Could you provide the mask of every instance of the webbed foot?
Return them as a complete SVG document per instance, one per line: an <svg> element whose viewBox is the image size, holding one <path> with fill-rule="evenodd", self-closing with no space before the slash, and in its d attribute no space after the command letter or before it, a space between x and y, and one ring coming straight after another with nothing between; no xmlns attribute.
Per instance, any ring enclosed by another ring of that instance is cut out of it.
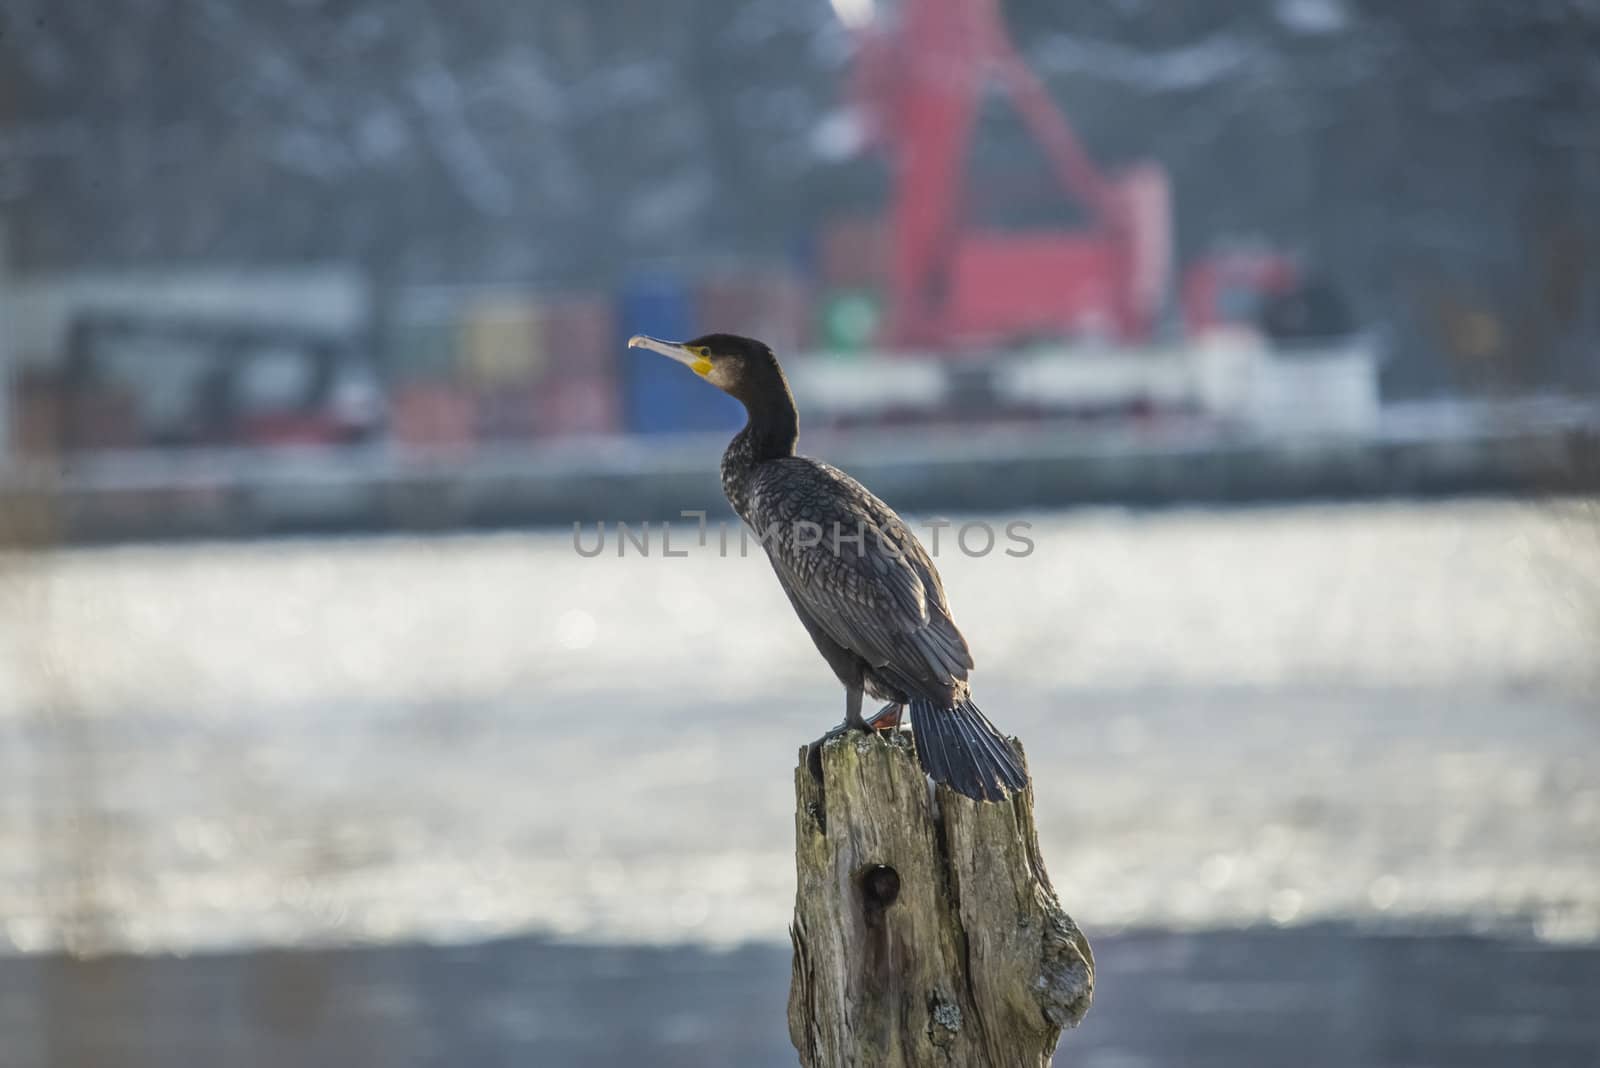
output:
<svg viewBox="0 0 1600 1068"><path fill-rule="evenodd" d="M868 726L875 731L891 731L899 728L905 708L904 704L890 702L882 707L876 714L867 721Z"/></svg>

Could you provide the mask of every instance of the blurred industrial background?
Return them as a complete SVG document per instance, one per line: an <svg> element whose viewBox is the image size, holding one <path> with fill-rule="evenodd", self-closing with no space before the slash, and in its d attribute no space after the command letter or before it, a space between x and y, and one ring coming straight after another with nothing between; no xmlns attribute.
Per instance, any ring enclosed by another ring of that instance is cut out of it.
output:
<svg viewBox="0 0 1600 1068"><path fill-rule="evenodd" d="M947 539L938 561L977 658L985 706L1028 747L1053 881L1100 956L1100 995L1062 1059L1086 1066L1600 1064L1600 763L1600 3L1325 0L1063 3L1022 0L550 0L544 3L339 0L5 0L0 5L0 1064L784 1064L792 770L797 747L839 718L837 694L757 555L662 557L663 520L694 548L692 509L724 517L715 466L738 406L625 337L750 332L780 352L802 408L802 450L845 467L908 513L1033 526L1031 555L969 554ZM578 553L572 528L650 522L654 549Z"/></svg>

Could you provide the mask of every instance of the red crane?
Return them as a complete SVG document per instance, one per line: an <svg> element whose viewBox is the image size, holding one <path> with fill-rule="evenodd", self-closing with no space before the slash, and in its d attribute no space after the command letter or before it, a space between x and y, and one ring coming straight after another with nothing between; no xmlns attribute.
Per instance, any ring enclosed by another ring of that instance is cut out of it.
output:
<svg viewBox="0 0 1600 1068"><path fill-rule="evenodd" d="M996 0L901 0L892 28L877 19L859 28L858 88L875 140L889 155L892 174L887 342L896 346L995 345L1032 337L1100 334L1123 342L1147 336L1167 297L1171 230L1167 176L1159 166L1145 163L1116 176L1106 175L1086 153L1069 123L1008 39ZM1006 231L970 226L963 214L965 163L983 96L993 86L1004 92L1043 151L1063 192L1084 207L1089 223L1081 230ZM860 6L839 0L842 11Z"/></svg>

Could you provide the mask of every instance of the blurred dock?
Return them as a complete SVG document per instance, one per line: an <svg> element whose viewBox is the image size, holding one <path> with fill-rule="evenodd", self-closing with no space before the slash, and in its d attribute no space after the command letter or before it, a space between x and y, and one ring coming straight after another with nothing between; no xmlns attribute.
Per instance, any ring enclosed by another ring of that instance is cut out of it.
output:
<svg viewBox="0 0 1600 1068"><path fill-rule="evenodd" d="M801 451L848 469L896 507L912 511L1016 509L1111 503L1145 505L1382 497L1587 492L1600 485L1600 403L1552 398L1499 403L1435 402L1386 406L1370 434L1292 434L1242 430L1199 420L1088 422L1082 420L959 427L939 426L819 431L805 434ZM67 541L248 536L317 531L431 530L671 519L684 510L725 511L715 464L728 435L717 431L645 437L610 435L436 449L388 441L358 446L89 451L44 464L21 462L0 473L0 492L47 515L53 535Z"/></svg>

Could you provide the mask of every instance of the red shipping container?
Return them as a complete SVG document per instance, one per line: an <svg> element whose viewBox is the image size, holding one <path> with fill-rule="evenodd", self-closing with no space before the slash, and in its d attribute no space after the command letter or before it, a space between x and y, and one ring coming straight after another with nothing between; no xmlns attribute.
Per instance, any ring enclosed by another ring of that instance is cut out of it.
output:
<svg viewBox="0 0 1600 1068"><path fill-rule="evenodd" d="M571 294L547 298L541 302L542 348L549 362L548 379L614 374L618 346L622 340L618 337L614 309L610 299L597 295Z"/></svg>
<svg viewBox="0 0 1600 1068"><path fill-rule="evenodd" d="M567 377L554 376L540 386L537 398L537 431L543 438L616 433L621 427L621 406L617 380L611 374Z"/></svg>
<svg viewBox="0 0 1600 1068"><path fill-rule="evenodd" d="M470 448L474 439L475 413L471 398L456 388L444 385L418 383L399 388L390 399L390 427L393 438L402 444L420 447L457 450Z"/></svg>
<svg viewBox="0 0 1600 1068"><path fill-rule="evenodd" d="M810 345L813 313L811 295L807 286L791 275L781 272L751 273L713 275L701 282L696 294L696 314L698 323L704 331L742 334L763 340L781 354L803 350Z"/></svg>
<svg viewBox="0 0 1600 1068"><path fill-rule="evenodd" d="M537 395L540 387L513 387L476 395L475 401L477 434L482 440L511 441L527 440L533 436L537 420ZM554 371L552 376L559 377L562 372Z"/></svg>

